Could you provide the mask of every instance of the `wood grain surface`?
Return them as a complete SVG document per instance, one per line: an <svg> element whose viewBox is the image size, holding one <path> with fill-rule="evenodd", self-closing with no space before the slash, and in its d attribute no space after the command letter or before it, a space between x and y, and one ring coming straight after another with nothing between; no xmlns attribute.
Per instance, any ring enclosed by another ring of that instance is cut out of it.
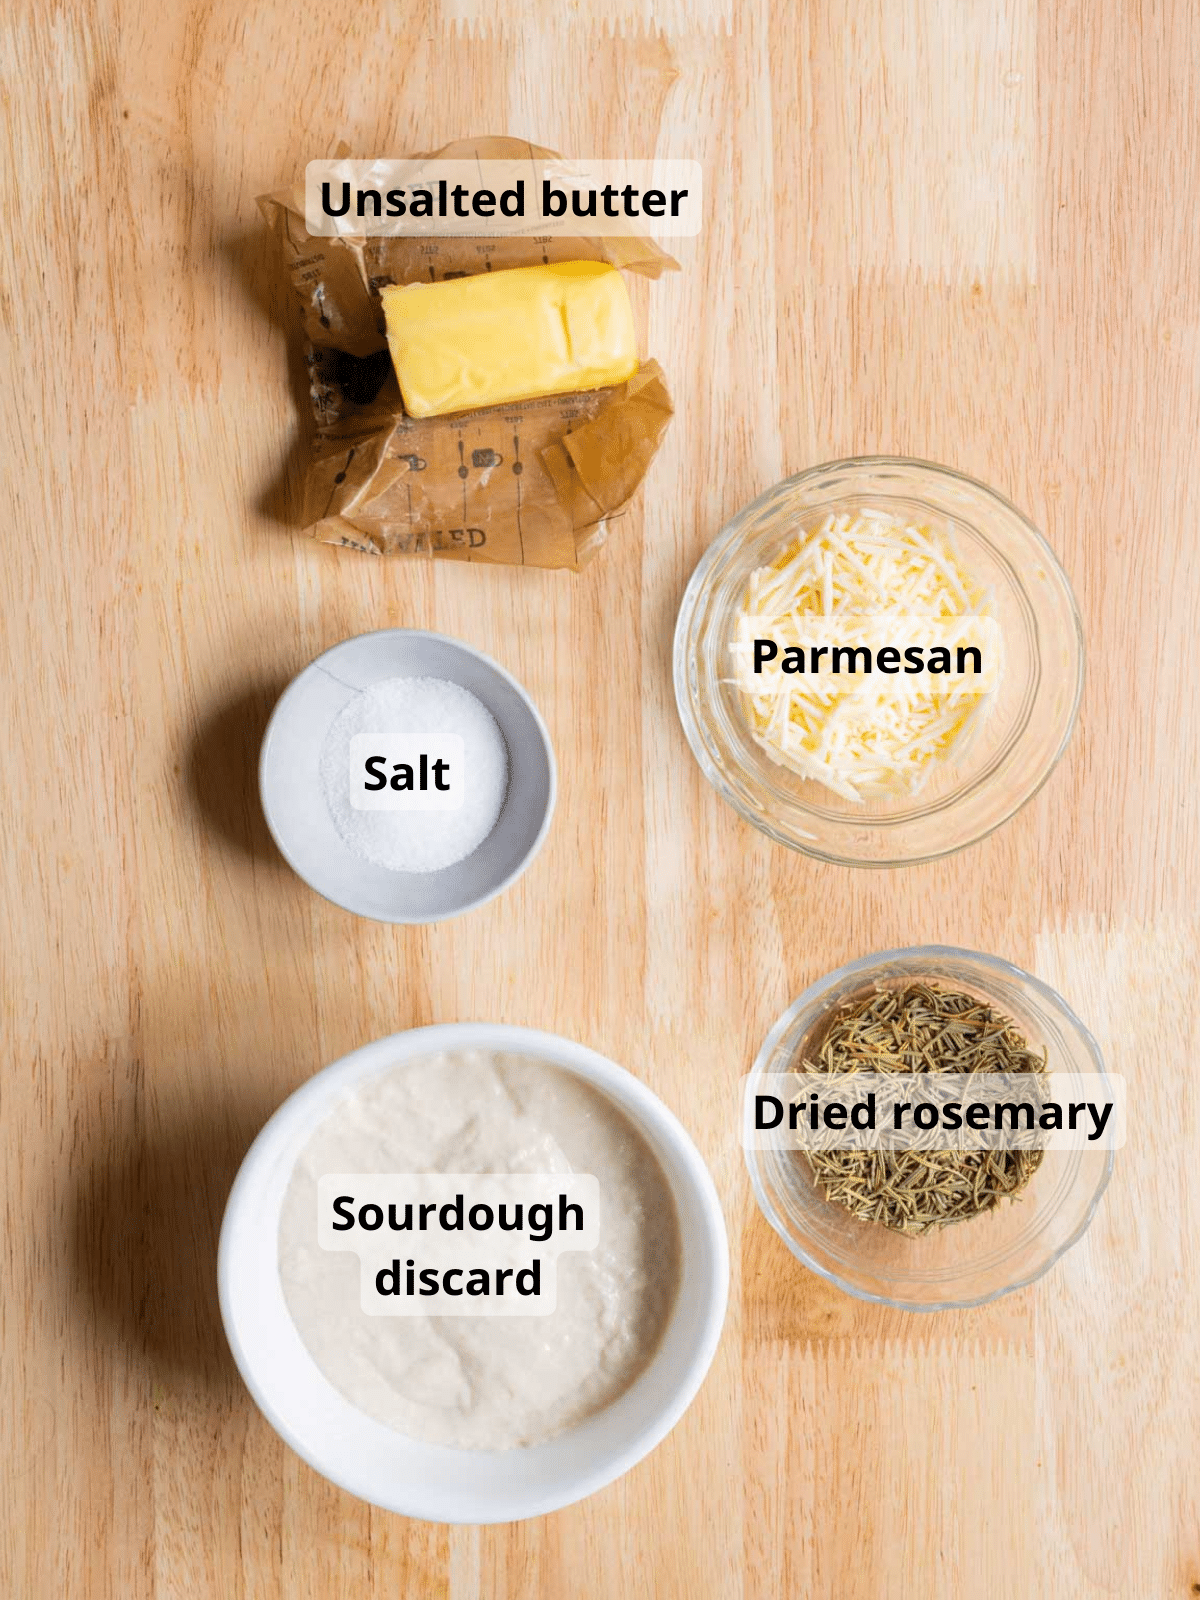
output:
<svg viewBox="0 0 1200 1600"><path fill-rule="evenodd" d="M0 892L4 1268L0 1305L0 1593L15 1600L326 1600L407 1595L424 1600L685 1600L1183 1597L1200 1593L1200 1344L1198 698L1191 676L1200 561L1200 24L1187 0L948 0L543 1L522 17L500 0L322 6L28 1L1 21L5 536L0 578ZM729 1321L712 1374L682 1424L644 1464L585 1504L525 1525L483 1530L422 1525L373 1510L325 1484L281 1444L244 1392L222 1338L213 1283L218 1219L240 1156L267 1115L320 1065L383 1032L445 1019L496 1019L560 1030L627 1064L675 1107L711 1162L730 1226L734 1279ZM511 132L579 155L700 158L708 221L677 274L635 291L648 345L668 371L679 413L633 511L584 575L370 559L309 544L291 529L308 422L288 292L253 201L345 138L357 152L402 154L477 132ZM1042 525L1078 589L1090 651L1078 735L1049 785L987 842L935 866L873 874L823 867L759 838L707 789L679 731L668 675L673 615L693 564L727 516L783 473L870 450L931 456L995 483ZM922 1319L856 1302L799 1269L753 1208L731 1117L731 1092L777 1013L816 976L870 949L930 939L975 946L1021 963L1064 991L1131 1085L1131 1136L1091 1233L1042 1283L986 1309ZM547 848L519 885L483 910L443 926L407 931L358 922L307 891L273 850L257 804L256 751L274 697L308 659L345 636L384 625L431 626L472 641L517 673L543 709L560 757L560 805Z"/></svg>

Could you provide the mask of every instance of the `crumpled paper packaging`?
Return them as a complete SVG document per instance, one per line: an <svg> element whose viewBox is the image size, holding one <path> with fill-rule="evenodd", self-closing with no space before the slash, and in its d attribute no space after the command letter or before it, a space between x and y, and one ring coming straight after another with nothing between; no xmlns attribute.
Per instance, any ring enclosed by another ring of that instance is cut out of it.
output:
<svg viewBox="0 0 1200 1600"><path fill-rule="evenodd" d="M650 359L624 385L421 420L406 416L386 344L379 286L510 267L562 260L597 259L653 278L678 264L649 238L465 238L313 237L306 231L303 182L257 201L278 239L301 309L317 432L305 481L304 522L313 538L375 554L400 554L578 570L594 555L641 482L674 412L662 370ZM514 139L495 137L448 144L436 156L491 159L555 153Z"/></svg>

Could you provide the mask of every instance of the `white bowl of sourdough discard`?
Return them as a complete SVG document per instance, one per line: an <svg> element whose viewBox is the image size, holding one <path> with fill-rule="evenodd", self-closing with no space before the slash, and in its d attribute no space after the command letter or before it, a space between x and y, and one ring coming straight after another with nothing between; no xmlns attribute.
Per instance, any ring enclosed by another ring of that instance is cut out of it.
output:
<svg viewBox="0 0 1200 1600"><path fill-rule="evenodd" d="M708 1168L681 1124L660 1099L623 1068L577 1043L549 1033L517 1027L473 1023L440 1025L403 1032L365 1046L319 1072L288 1099L265 1125L248 1153L232 1188L221 1231L218 1266L221 1312L234 1359L257 1405L282 1438L321 1475L372 1504L413 1517L443 1522L477 1524L512 1521L547 1513L578 1501L621 1476L655 1448L681 1418L705 1378L719 1341L728 1293L728 1245L720 1204ZM298 1156L315 1129L350 1091L392 1067L438 1053L468 1050L505 1052L538 1059L579 1077L610 1099L638 1130L661 1165L677 1209L681 1253L677 1299L655 1354L630 1387L611 1404L544 1444L501 1451L463 1450L423 1442L394 1431L351 1405L322 1374L302 1342L286 1305L278 1264L278 1235L284 1197Z"/></svg>

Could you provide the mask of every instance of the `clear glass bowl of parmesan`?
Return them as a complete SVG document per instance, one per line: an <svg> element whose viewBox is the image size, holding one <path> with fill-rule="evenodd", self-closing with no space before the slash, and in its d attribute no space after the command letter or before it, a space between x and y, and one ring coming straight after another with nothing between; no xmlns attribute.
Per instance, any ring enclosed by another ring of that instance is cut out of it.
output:
<svg viewBox="0 0 1200 1600"><path fill-rule="evenodd" d="M684 731L707 779L742 816L777 841L822 859L849 865L893 866L931 860L976 842L1010 818L1045 782L1071 738L1082 690L1084 650L1078 609L1069 581L1043 536L1015 506L985 485L942 466L896 457L863 457L820 466L786 479L743 509L719 533L692 575L680 608L674 640L674 687Z"/></svg>

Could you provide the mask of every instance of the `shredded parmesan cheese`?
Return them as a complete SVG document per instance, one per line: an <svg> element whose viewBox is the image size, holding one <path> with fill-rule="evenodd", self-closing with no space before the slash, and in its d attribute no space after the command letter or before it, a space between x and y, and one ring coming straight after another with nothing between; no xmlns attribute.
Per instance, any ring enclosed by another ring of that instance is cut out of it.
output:
<svg viewBox="0 0 1200 1600"><path fill-rule="evenodd" d="M927 644L955 618L991 617L991 600L964 568L952 532L866 508L853 513L829 514L816 530L801 533L773 562L751 574L731 645L738 685L754 737L770 757L805 778L814 779L848 801L916 795L936 765L962 753L990 704L977 679L962 671L881 676L879 672L755 671L755 641L773 641L780 661L789 647L805 649L817 637L847 646Z"/></svg>

